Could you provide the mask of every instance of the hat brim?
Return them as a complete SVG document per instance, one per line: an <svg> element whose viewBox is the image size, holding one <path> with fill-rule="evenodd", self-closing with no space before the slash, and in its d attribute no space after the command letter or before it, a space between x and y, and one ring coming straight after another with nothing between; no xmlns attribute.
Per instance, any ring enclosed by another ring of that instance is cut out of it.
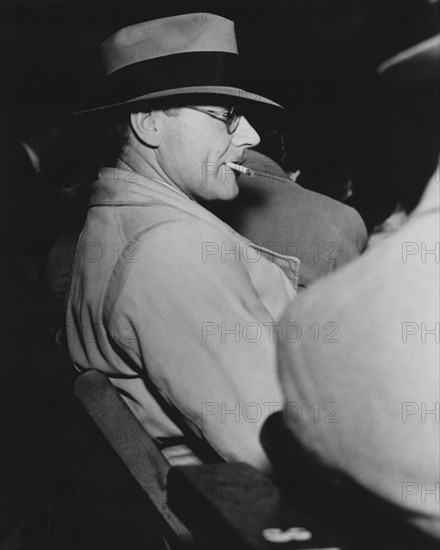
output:
<svg viewBox="0 0 440 550"><path fill-rule="evenodd" d="M103 112L107 110L125 106L134 103L145 100L150 100L166 98L177 96L194 94L232 97L247 101L263 103L268 106L284 109L281 105L263 96L249 92L239 88L224 86L211 86L201 86L185 87L151 93L136 97L127 101L111 104L74 112L73 115L80 115L92 113Z"/></svg>
<svg viewBox="0 0 440 550"><path fill-rule="evenodd" d="M384 62L378 67L377 71L382 74L394 79L404 81L411 81L435 78L438 78L440 73L439 67L440 59L440 34L436 35L405 50L397 54Z"/></svg>

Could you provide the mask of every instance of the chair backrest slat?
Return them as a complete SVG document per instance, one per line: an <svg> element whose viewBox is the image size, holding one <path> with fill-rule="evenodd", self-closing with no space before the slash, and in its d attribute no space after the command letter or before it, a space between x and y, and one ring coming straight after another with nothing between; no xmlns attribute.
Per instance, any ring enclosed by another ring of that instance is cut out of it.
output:
<svg viewBox="0 0 440 550"><path fill-rule="evenodd" d="M104 374L95 370L90 370L83 374L76 380L74 390L76 395L90 416L114 449L159 512L166 524L179 541L186 545L190 545L192 541L192 535L169 508L167 504L166 487L167 477L170 465L128 406Z"/></svg>

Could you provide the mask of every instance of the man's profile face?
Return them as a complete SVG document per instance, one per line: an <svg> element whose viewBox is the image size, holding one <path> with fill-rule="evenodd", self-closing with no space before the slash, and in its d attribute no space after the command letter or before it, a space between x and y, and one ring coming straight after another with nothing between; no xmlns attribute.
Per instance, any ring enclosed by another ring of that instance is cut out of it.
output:
<svg viewBox="0 0 440 550"><path fill-rule="evenodd" d="M226 123L205 113L188 108L182 107L176 116L167 116L163 121L163 132L160 146L157 152L157 159L163 172L171 182L195 200L233 199L238 193L237 178L239 174L227 166L228 162L241 162L246 149L256 146L260 140L259 136L243 115L234 133L228 134ZM200 107L220 114L226 112L230 107L215 105L204 105Z"/></svg>

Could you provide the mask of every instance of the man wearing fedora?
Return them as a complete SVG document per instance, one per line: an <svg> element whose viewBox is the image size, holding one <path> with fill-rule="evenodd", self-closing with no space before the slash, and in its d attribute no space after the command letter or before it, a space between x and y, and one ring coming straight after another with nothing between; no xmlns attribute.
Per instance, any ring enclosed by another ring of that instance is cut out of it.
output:
<svg viewBox="0 0 440 550"><path fill-rule="evenodd" d="M252 231L262 223L253 223L251 215L238 227L259 244L253 244L202 206L214 200L230 200L238 195L237 179L264 199L266 228L277 226L278 203L269 200L261 158L246 152L259 143L259 137L245 115L248 104L277 111L279 104L243 89L240 84L241 73L232 21L206 13L163 18L122 29L100 46L106 72L107 102L86 113L112 116L119 147L115 168L103 168L92 187L85 226L78 243L67 304L67 336L70 355L78 371L95 368L105 372L173 463L211 458L211 449L226 460L245 460L263 469L269 467L257 435L264 420L280 404L281 394L276 378L273 332L283 310L295 296L299 278L298 247L287 250L287 229L277 233L275 239L264 231ZM278 167L269 189L281 185L284 206L294 193L298 210L310 205L310 227L320 220L320 235L310 230L308 240L343 235L336 262L321 265L310 260L299 284L305 284L362 251L365 241L365 227L354 210L290 184ZM307 215L292 208L282 212L299 226ZM281 253L265 248L266 241L283 245ZM305 243L297 233L289 241ZM252 172L242 166L251 159ZM325 211L326 226L317 211Z"/></svg>
<svg viewBox="0 0 440 550"><path fill-rule="evenodd" d="M201 200L232 199L238 194L237 176L241 171L245 151L259 143L259 136L240 109L251 103L276 109L278 104L240 88L240 73L233 22L212 14L188 14L141 23L121 30L100 46L107 73L108 102L94 111L102 112L127 107L127 121L117 124L122 146L115 167L100 170L98 181L92 185L87 218L77 246L67 304L67 342L74 365L80 372L94 367L106 373L150 433L164 449L164 454L174 463L195 462L213 452L227 460L245 460L263 469L269 465L257 437L263 420L280 404L281 396L275 372L274 326L287 305L296 295L299 266L298 258L269 252L249 242L199 204Z"/></svg>

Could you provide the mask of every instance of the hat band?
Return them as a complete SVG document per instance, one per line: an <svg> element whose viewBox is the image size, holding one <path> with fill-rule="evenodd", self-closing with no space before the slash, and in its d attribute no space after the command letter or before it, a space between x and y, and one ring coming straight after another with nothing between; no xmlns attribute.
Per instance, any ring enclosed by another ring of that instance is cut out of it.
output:
<svg viewBox="0 0 440 550"><path fill-rule="evenodd" d="M134 63L118 70L107 76L106 81L106 98L109 103L115 103L124 102L145 95L156 92L188 87L201 86L218 86L220 94L223 86L239 87L239 79L240 75L238 55L224 52L208 51L206 52L189 52L160 57Z"/></svg>

